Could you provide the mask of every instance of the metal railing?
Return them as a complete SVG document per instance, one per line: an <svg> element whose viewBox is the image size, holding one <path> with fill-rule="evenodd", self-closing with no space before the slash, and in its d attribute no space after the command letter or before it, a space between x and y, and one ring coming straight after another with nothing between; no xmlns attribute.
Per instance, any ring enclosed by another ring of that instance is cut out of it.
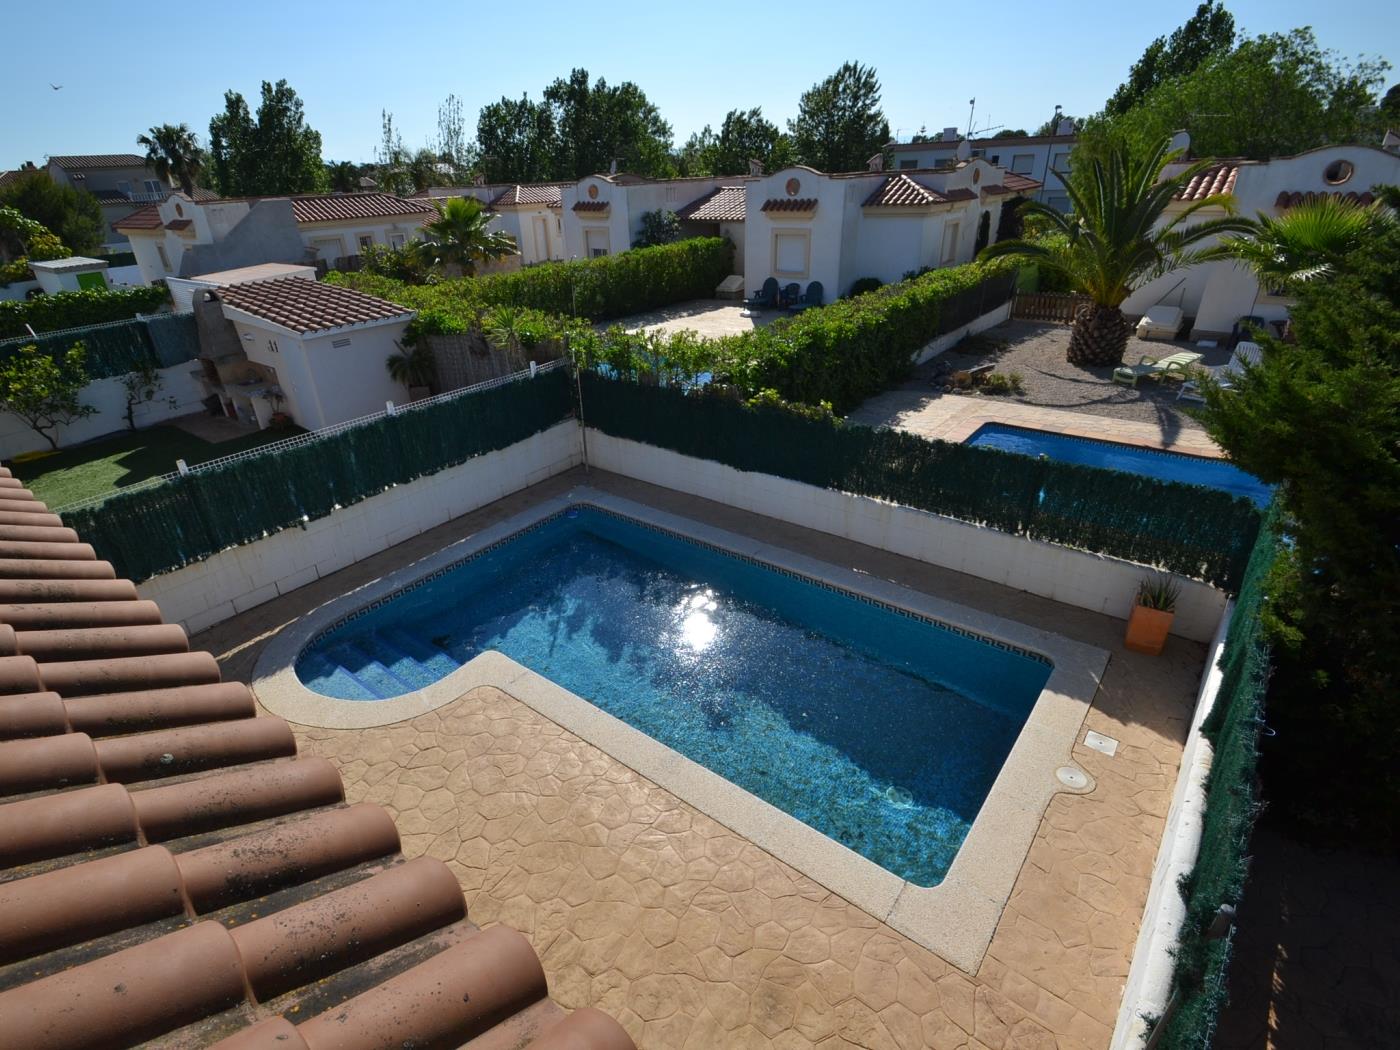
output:
<svg viewBox="0 0 1400 1050"><path fill-rule="evenodd" d="M349 430L375 423L391 416L402 415L554 371L567 364L567 358L561 358L507 375L436 395L367 415L185 467L181 460L182 469L149 478L118 490L53 508L55 514L99 505L116 495L139 491L169 483L185 474L198 474L224 467L234 463L268 455L272 455L317 442Z"/></svg>

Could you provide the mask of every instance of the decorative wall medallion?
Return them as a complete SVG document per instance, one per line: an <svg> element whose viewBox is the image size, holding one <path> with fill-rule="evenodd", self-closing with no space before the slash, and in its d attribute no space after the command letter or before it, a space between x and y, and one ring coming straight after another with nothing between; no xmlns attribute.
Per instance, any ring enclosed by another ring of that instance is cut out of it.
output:
<svg viewBox="0 0 1400 1050"><path fill-rule="evenodd" d="M183 211L182 204L177 201L175 208L176 213L178 217L183 217Z"/></svg>
<svg viewBox="0 0 1400 1050"><path fill-rule="evenodd" d="M1325 169L1324 177L1329 185L1341 185L1350 180L1354 173L1354 165L1349 161L1342 158L1333 162Z"/></svg>
<svg viewBox="0 0 1400 1050"><path fill-rule="evenodd" d="M587 192L589 199L595 199L598 197L598 188L596 184L593 184L588 187Z"/></svg>
<svg viewBox="0 0 1400 1050"><path fill-rule="evenodd" d="M800 183L798 179L794 177L788 179L785 185L785 190L788 196L796 196L800 190Z"/></svg>
<svg viewBox="0 0 1400 1050"><path fill-rule="evenodd" d="M972 180L975 186L980 181L980 174L981 176L980 168L974 168L972 175Z"/></svg>

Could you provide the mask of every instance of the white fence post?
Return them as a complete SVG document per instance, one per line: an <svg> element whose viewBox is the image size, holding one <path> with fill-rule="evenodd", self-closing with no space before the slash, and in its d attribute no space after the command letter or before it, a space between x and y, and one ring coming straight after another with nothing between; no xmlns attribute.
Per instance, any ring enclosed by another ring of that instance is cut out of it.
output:
<svg viewBox="0 0 1400 1050"><path fill-rule="evenodd" d="M388 416L392 416L396 414L396 410L394 402L391 400L387 400L385 411Z"/></svg>
<svg viewBox="0 0 1400 1050"><path fill-rule="evenodd" d="M189 467L184 459L177 459L177 468L180 475L188 475L190 471Z"/></svg>

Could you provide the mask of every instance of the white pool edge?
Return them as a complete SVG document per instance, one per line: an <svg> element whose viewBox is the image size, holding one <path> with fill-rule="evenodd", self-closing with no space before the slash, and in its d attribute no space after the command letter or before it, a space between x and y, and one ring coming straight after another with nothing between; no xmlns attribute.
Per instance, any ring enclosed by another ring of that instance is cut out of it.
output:
<svg viewBox="0 0 1400 1050"><path fill-rule="evenodd" d="M1028 626L581 485L320 606L280 632L261 652L254 674L254 692L265 708L297 724L338 729L368 728L396 723L439 708L484 685L499 688L968 973L978 969L1051 797L1066 789L1054 776L1059 766L1073 765L1071 751L1109 659L1106 651ZM315 638L353 612L581 502L632 518L921 615L927 616L1050 658L1051 674L943 881L935 887L915 886L499 652L485 652L431 686L387 701L351 701L327 697L306 688L295 675L294 660Z"/></svg>

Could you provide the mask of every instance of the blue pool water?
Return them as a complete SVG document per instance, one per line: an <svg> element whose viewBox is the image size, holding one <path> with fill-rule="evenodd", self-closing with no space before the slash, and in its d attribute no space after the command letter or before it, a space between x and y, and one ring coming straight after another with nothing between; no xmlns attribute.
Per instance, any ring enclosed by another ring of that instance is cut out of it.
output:
<svg viewBox="0 0 1400 1050"><path fill-rule="evenodd" d="M592 507L580 506L532 528L334 628L306 649L295 668L304 684L326 695L365 701L391 697L438 680L484 650L496 649L904 878L925 886L941 881L1048 677L1050 665L1038 659Z"/></svg>
<svg viewBox="0 0 1400 1050"><path fill-rule="evenodd" d="M966 440L966 444L1034 456L1045 455L1055 460L1129 472L1163 480L1202 485L1249 498L1261 508L1267 506L1272 496L1272 487L1226 461L994 423L982 426Z"/></svg>

